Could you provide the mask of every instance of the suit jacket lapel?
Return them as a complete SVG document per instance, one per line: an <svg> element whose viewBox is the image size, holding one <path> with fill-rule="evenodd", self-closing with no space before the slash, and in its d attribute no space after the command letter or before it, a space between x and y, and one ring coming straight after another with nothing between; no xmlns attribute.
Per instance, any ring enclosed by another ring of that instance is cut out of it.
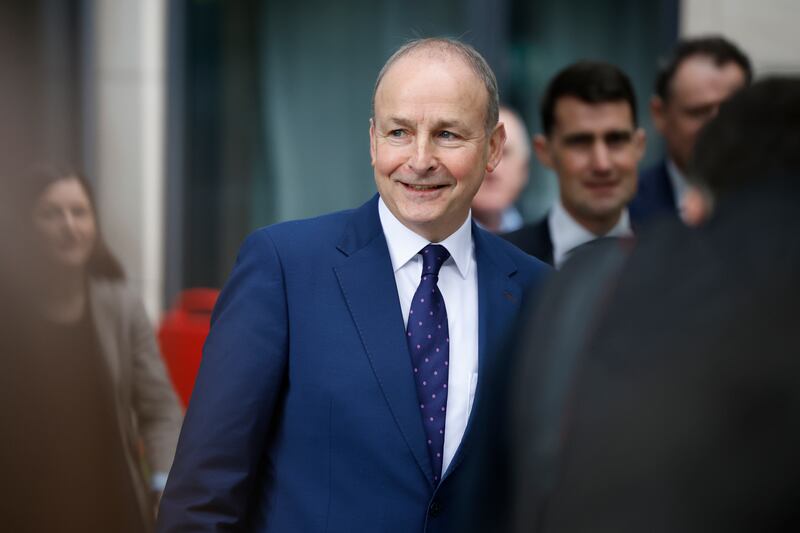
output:
<svg viewBox="0 0 800 533"><path fill-rule="evenodd" d="M356 326L371 366L387 402L393 417L418 465L433 486L433 475L425 443L425 434L417 405L418 401L405 336L405 330L391 260L378 215L377 195L372 200L354 212L347 230L338 247L346 257L342 263L334 268L345 300Z"/></svg>
<svg viewBox="0 0 800 533"><path fill-rule="evenodd" d="M468 424L457 452L444 477L448 476L462 460L468 446L468 440L473 429L476 410L482 396L486 394L486 371L495 352L502 348L507 336L513 325L518 312L522 296L522 288L510 276L516 272L516 266L500 248L489 240L484 232L473 223L473 234L478 272L479 338L479 373L478 383Z"/></svg>

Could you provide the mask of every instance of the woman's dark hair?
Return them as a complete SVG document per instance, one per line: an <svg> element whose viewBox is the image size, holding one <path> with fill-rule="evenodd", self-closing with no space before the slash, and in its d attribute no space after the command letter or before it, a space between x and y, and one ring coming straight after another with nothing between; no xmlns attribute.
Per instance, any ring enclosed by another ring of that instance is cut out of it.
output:
<svg viewBox="0 0 800 533"><path fill-rule="evenodd" d="M96 278L112 280L121 280L125 278L124 271L120 263L107 246L103 237L97 213L96 203L91 185L83 175L75 171L62 169L47 165L39 165L31 170L20 185L19 195L24 214L30 217L36 204L47 188L56 183L65 180L76 180L81 186L89 201L95 221L97 232L94 246L86 267L87 275L92 278Z"/></svg>

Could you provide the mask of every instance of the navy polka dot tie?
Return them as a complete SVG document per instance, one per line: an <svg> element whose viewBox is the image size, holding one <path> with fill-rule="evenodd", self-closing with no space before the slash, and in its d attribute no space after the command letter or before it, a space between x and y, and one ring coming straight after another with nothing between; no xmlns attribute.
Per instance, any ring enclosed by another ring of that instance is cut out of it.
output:
<svg viewBox="0 0 800 533"><path fill-rule="evenodd" d="M443 246L429 244L420 253L423 259L423 268L420 283L414 295L410 308L407 331L407 340L410 351L420 410L426 433L427 443L435 481L439 482L442 472L444 435L447 399L449 352L449 338L447 316L445 303L437 285L439 270L450 254Z"/></svg>

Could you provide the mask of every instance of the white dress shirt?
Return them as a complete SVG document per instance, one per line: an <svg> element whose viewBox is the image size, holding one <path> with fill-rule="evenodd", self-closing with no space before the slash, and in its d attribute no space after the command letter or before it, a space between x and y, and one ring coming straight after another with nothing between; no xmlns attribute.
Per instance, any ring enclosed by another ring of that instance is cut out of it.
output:
<svg viewBox="0 0 800 533"><path fill-rule="evenodd" d="M477 269L471 227L471 212L459 229L439 243L447 249L451 256L443 263L439 274L438 287L444 299L447 312L450 343L447 400L442 472L446 471L456 452L464 435L472 406L478 378L478 308ZM393 215L381 198L378 207L380 220L388 246L404 321L407 326L411 302L421 280L422 268L422 259L419 253L430 241L408 229Z"/></svg>
<svg viewBox="0 0 800 533"><path fill-rule="evenodd" d="M633 235L630 224L629 216L627 208L623 209L621 216L617 223L610 231L603 235L596 235L585 228L580 224L567 212L559 197L548 215L548 223L553 249L554 266L558 269L574 249L581 245L601 237L629 237Z"/></svg>
<svg viewBox="0 0 800 533"><path fill-rule="evenodd" d="M682 218L685 207L684 202L685 193L688 188L688 183L685 177L671 159L667 157L666 161L666 165L668 176L672 186L675 204L677 207L678 213Z"/></svg>

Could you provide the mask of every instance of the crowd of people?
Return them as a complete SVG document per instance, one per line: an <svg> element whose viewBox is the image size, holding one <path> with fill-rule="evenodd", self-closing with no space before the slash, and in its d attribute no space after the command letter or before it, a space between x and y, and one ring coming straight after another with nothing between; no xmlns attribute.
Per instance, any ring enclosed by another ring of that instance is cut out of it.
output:
<svg viewBox="0 0 800 533"><path fill-rule="evenodd" d="M800 169L800 80L786 77L754 81L749 59L736 45L719 36L682 39L658 71L649 110L667 151L655 167L639 170L647 144L633 85L624 71L607 62L581 61L565 67L550 80L539 105L542 131L531 136L520 114L501 103L493 71L474 47L450 38L415 39L397 49L376 76L369 129L369 151L378 194L356 209L261 228L247 237L214 309L211 328L185 420L140 299L126 285L122 267L103 238L90 185L75 169L37 167L10 191L1 211L23 229L5 243L0 268L3 280L2 345L2 419L13 430L2 446L5 520L13 531L276 531L485 532L796 531L800 525L797 491L800 433L800 346L794 334L800 290L800 233L796 222ZM526 185L532 156L557 176L560 193L543 219L526 224L515 202Z"/></svg>

